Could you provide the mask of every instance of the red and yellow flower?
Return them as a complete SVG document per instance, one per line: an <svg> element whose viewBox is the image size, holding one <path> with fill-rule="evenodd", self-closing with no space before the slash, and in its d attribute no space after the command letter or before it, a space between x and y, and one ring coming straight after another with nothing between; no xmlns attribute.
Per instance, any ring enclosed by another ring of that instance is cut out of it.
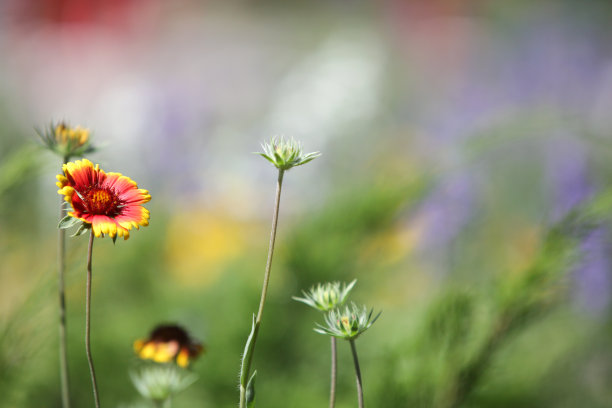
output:
<svg viewBox="0 0 612 408"><path fill-rule="evenodd" d="M184 368L189 365L190 361L198 357L203 352L203 346L191 338L187 332L179 326L173 325L162 325L155 328L148 339L142 339L134 341L134 349L140 358L146 360L152 360L159 363L167 363L173 361L179 366Z"/></svg>
<svg viewBox="0 0 612 408"><path fill-rule="evenodd" d="M113 238L120 237L128 239L130 229L148 225L150 216L149 211L141 205L152 199L147 190L139 189L136 182L121 174L112 172L106 173L87 159L83 159L63 164L64 175L57 175L58 194L64 195L66 201L72 205L73 211L68 212L69 215L90 225L96 238L108 235Z"/></svg>

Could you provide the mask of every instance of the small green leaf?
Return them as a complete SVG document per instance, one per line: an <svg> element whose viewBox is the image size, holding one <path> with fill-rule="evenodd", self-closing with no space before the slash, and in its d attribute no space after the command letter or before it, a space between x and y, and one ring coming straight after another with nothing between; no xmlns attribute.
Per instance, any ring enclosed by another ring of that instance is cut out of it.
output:
<svg viewBox="0 0 612 408"><path fill-rule="evenodd" d="M255 153L261 156L267 160L274 165L276 165L276 164L273 159L272 159L267 155L263 153Z"/></svg>
<svg viewBox="0 0 612 408"><path fill-rule="evenodd" d="M277 167L284 162L285 162L284 158L277 152L275 150L273 154L274 156L275 162L277 163Z"/></svg>
<svg viewBox="0 0 612 408"><path fill-rule="evenodd" d="M254 408L255 404L255 379L257 371L255 370L249 380L246 389L246 398L247 408Z"/></svg>
<svg viewBox="0 0 612 408"><path fill-rule="evenodd" d="M78 223L82 221L69 215L67 215L59 222L58 227L60 229L65 229L70 228L74 226Z"/></svg>
<svg viewBox="0 0 612 408"><path fill-rule="evenodd" d="M242 387L246 387L247 383L248 370L247 363L251 357L250 357L253 352L253 346L252 342L256 328L255 319L255 315L253 315L252 320L252 328L246 343L242 359L241 368L240 379L240 383Z"/></svg>
<svg viewBox="0 0 612 408"><path fill-rule="evenodd" d="M86 231L90 229L90 224L87 224L83 222L79 227L79 229L70 237L74 237L79 236L86 232Z"/></svg>

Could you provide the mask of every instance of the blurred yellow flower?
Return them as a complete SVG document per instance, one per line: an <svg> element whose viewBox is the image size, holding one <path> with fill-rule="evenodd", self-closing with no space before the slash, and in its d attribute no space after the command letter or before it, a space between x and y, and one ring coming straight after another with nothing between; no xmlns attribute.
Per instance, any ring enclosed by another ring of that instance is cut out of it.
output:
<svg viewBox="0 0 612 408"><path fill-rule="evenodd" d="M175 216L170 220L167 233L166 257L170 272L180 282L191 287L200 287L208 285L214 282L229 261L235 259L243 253L248 243L245 237L255 235L248 232L253 226L247 223L228 216L221 211L208 211L196 209L194 210L177 212Z"/></svg>

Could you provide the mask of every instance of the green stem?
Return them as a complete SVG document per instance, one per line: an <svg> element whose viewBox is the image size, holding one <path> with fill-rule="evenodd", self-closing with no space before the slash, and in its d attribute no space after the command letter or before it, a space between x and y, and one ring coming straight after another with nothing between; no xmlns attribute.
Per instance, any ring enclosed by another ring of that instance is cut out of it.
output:
<svg viewBox="0 0 612 408"><path fill-rule="evenodd" d="M67 356L66 327L65 283L64 279L65 269L65 229L58 229L58 286L59 308L59 350L60 374L62 405L63 408L70 408L69 378ZM65 213L64 208L64 195L60 199L60 220L64 218ZM67 163L68 159L66 156L63 161L63 164Z"/></svg>
<svg viewBox="0 0 612 408"><path fill-rule="evenodd" d="M90 325L91 303L92 266L92 256L94 237L93 229L91 229L89 240L87 262L87 273L86 296L86 315L85 336L86 352L89 365L95 403L95 408L100 408L100 406L95 371L91 354L90 337Z"/></svg>
<svg viewBox="0 0 612 408"><path fill-rule="evenodd" d="M169 397L167 398L162 400L156 399L152 400L156 408L171 408L172 404L171 401L171 397Z"/></svg>
<svg viewBox="0 0 612 408"><path fill-rule="evenodd" d="M335 406L336 383L337 375L337 339L331 335L331 373L330 396L330 405L329 403L330 408L334 408Z"/></svg>
<svg viewBox="0 0 612 408"><path fill-rule="evenodd" d="M248 381L250 374L250 370L256 342L262 318L268 287L275 242L277 228L280 200L284 170L279 169L276 191L271 233L267 260L258 312L255 320L250 347L243 357L246 361L244 363L244 367L241 374L241 378L247 380L241 381L240 390L240 408L246 408L246 381Z"/></svg>
<svg viewBox="0 0 612 408"><path fill-rule="evenodd" d="M351 348L354 362L355 366L356 377L356 381L358 394L358 408L364 408L363 393L362 381L360 368L358 360L356 348L354 339L350 339Z"/></svg>

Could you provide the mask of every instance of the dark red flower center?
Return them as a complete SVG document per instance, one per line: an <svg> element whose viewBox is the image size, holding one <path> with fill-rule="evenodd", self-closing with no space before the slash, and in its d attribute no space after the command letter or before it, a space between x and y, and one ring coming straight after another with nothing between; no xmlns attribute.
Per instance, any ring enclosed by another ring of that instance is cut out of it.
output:
<svg viewBox="0 0 612 408"><path fill-rule="evenodd" d="M105 189L93 188L85 194L83 202L88 212L94 215L103 215L114 216L119 214L119 201L116 195Z"/></svg>
<svg viewBox="0 0 612 408"><path fill-rule="evenodd" d="M180 327L176 325L162 325L156 327L151 334L151 340L158 342L164 342L177 341L181 346L190 344L190 339L188 334L185 330Z"/></svg>

